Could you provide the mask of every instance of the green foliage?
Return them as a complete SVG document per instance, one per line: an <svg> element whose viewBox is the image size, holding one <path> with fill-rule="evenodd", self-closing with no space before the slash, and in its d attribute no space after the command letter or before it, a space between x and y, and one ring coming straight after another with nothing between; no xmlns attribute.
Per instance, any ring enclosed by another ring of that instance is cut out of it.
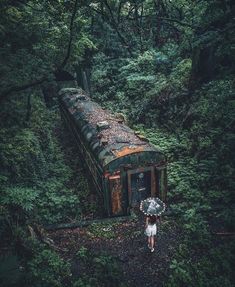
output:
<svg viewBox="0 0 235 287"><path fill-rule="evenodd" d="M12 208L17 207L21 208L23 211L27 212L32 211L38 198L39 194L37 190L30 188L26 188L14 186L15 187L9 187L5 189L4 194L2 194L2 198L1 203L3 205L11 206Z"/></svg>
<svg viewBox="0 0 235 287"><path fill-rule="evenodd" d="M114 61L99 54L95 60L95 64L92 76L92 81L94 89L94 93L93 97L101 101L104 106L123 113L128 115L128 120L133 123L142 122L146 123L151 127L155 121L163 122L165 117L169 118L169 114L176 113L182 108L182 102L185 96L185 90L188 86L191 73L191 60L187 59L175 61L175 66L169 64L169 60L172 56L167 45L161 49L165 52L151 50L147 51L135 58L128 59L127 62L122 59ZM164 116L155 109L160 104L164 112ZM173 104L173 108L169 110L169 101ZM168 76L166 73L168 70Z"/></svg>
<svg viewBox="0 0 235 287"><path fill-rule="evenodd" d="M233 103L234 83L231 78L219 80L215 80L201 86L197 90L189 92L192 71L192 60L187 58L176 61L170 67L163 55L160 54L166 62L162 61L166 67L159 69L148 62L149 68L138 69L138 59L132 59L125 65L116 69L122 72L114 74L111 90L117 94L104 98L97 93L95 97L111 110L117 110L127 114L129 121L135 122L134 129L144 135L158 148L166 154L168 161L168 203L173 214L177 216L183 230L186 247L196 252L200 249L209 251L213 242L210 230L214 227L219 230L234 230L233 194L234 182L231 180L234 168L233 159L233 130L234 108ZM178 259L172 262L171 275L168 286L198 286L213 286L209 278L214 276L210 271L207 275L207 267L214 263L206 258L210 256L206 251L202 260L196 257L195 264L192 269L186 268L187 264L192 265L190 261L194 253L190 254L184 254ZM228 260L221 251L220 257L216 257L217 263L228 264ZM195 285L192 284L194 273L197 268L199 268ZM231 279L226 279L227 284L231 287ZM229 249L229 245L224 244L224 250ZM105 69L110 69L105 61ZM226 278L221 274L221 281ZM176 253L182 254L179 249ZM97 83L93 82L95 88Z"/></svg>
<svg viewBox="0 0 235 287"><path fill-rule="evenodd" d="M120 276L119 267L116 260L111 256L109 255L101 255L99 256L94 258L93 262L94 262L96 272L97 280L98 285L100 281L104 281L103 286L108 286L106 285L108 282L109 286L119 286L123 285L119 283L120 281Z"/></svg>
<svg viewBox="0 0 235 287"><path fill-rule="evenodd" d="M190 79L191 73L192 63L191 59L184 59L181 61L174 67L170 76L170 80L173 82L173 86L176 88L180 89L181 88L187 87L188 83Z"/></svg>
<svg viewBox="0 0 235 287"><path fill-rule="evenodd" d="M32 260L28 263L29 275L28 281L36 287L43 286L49 286L56 287L69 286L70 277L71 275L70 268L70 264L61 259L59 255L53 251L47 249L43 249L43 250L35 255Z"/></svg>
<svg viewBox="0 0 235 287"><path fill-rule="evenodd" d="M130 75L131 74L142 75L153 74L157 67L156 64L156 59L159 59L160 62L159 55L160 54L153 50L148 50L150 51L145 51L144 53L133 59L129 59L126 65L121 67L120 71L121 73L120 77L123 78Z"/></svg>
<svg viewBox="0 0 235 287"><path fill-rule="evenodd" d="M190 144L190 142L186 135L186 134L183 133L179 135L178 134L174 134L170 132L165 129L157 128L147 128L143 125L140 124L136 125L137 124L133 125L134 130L136 130L148 138L151 143L167 155L168 160L170 161L174 160L180 156L186 154L188 154L188 148Z"/></svg>
<svg viewBox="0 0 235 287"><path fill-rule="evenodd" d="M54 71L61 65L67 54L70 42L71 48L65 68L71 72L78 66L89 69L92 61L92 97L111 111L123 113L131 124L167 155L168 163L168 202L171 210L178 220L184 234L183 244L179 247L171 264L168 286L232 286L232 261L233 245L222 240L215 241L210 230L234 231L234 121L234 37L233 8L231 0L188 1L184 0L166 1L79 1L79 9L73 11L75 1L11 1L1 0L0 25L1 93L13 87L18 87L44 77L52 80ZM0 137L1 235L11 234L17 239L25 237L24 226L34 221L38 223L51 223L76 219L86 212L93 213L97 207L88 200L89 196L87 182L82 178L74 181L74 173L66 163L58 138L58 114L55 108L48 111L35 89L32 93L32 108L27 110L26 94L14 95L5 102L0 111ZM85 273L74 281L70 281L69 266L52 251L42 250L35 256L30 264L31 287L34 281L36 286L121 286L117 262L107 254L94 255L84 248L79 250L77 256L85 266L89 266L89 274ZM91 236L111 239L115 237L113 226L93 225L89 229ZM73 26L71 27L73 12L75 12ZM78 163L73 163L76 171Z"/></svg>
<svg viewBox="0 0 235 287"><path fill-rule="evenodd" d="M0 196L0 207L1 205L0 220L1 226L0 231L0 235L2 238L7 235L11 237L13 242L17 242L21 238L23 239L25 237L24 226L29 219L34 220L35 216L34 212L37 205L37 200L39 196L39 192L34 188L29 188L21 186L13 186L4 188Z"/></svg>
<svg viewBox="0 0 235 287"><path fill-rule="evenodd" d="M80 203L78 196L75 194L73 189L69 189L62 183L55 179L56 180L44 182L40 184L41 190L41 196L37 203L38 209L38 220L39 220L46 224L49 224L57 222L65 222L69 220L71 215L75 218L79 218L81 214L81 210Z"/></svg>
<svg viewBox="0 0 235 287"><path fill-rule="evenodd" d="M115 238L115 223L111 224L111 223L107 225L107 224L98 223L94 223L90 225L88 229L91 235L91 236L95 237L99 237L109 239Z"/></svg>
<svg viewBox="0 0 235 287"><path fill-rule="evenodd" d="M33 183L37 180L41 180L45 179L46 175L48 174L48 170L46 165L46 161L41 149L40 145L36 136L31 130L27 129L18 130L15 134L11 133L6 129L2 129L1 134L3 141L1 144L2 153L1 154L1 169L6 176L11 178L12 182L29 182Z"/></svg>
<svg viewBox="0 0 235 287"><path fill-rule="evenodd" d="M196 286L194 287L203 286L220 286L222 285L228 287L233 286L234 282L233 267L233 253L235 247L233 242L229 244L225 244L210 250L208 254L206 255L200 253L193 256L198 257L196 262L189 258L193 255L185 259L190 254L190 250L186 250L179 258L173 260L170 266L172 273L166 286L170 287L177 286Z"/></svg>
<svg viewBox="0 0 235 287"><path fill-rule="evenodd" d="M123 280L122 275L120 271L120 267L118 262L115 258L110 255L106 254L92 254L86 247L81 247L75 256L79 259L82 260L83 264L89 265L89 270L85 270L85 271L82 275L82 277L77 280L73 283L73 287L88 287L93 286L97 287L101 286L104 287L108 286L113 287L111 286L118 287L124 287L126 286Z"/></svg>
<svg viewBox="0 0 235 287"><path fill-rule="evenodd" d="M234 38L235 32L232 16L233 10L231 1L227 1L222 4L221 2L216 0L217 1L202 1L203 8L200 14L200 27L193 40L193 74L202 80L207 80L212 78L219 74L224 75L228 75L234 72L234 55L233 51L234 47L234 42L232 39Z"/></svg>
<svg viewBox="0 0 235 287"><path fill-rule="evenodd" d="M225 243L223 247L224 252L216 250L220 255L215 257L211 248L214 241L209 230L214 227L219 230L234 230L233 194L234 184L233 178L234 168L234 133L233 129L234 119L234 105L233 101L234 87L233 76L225 78L224 74L229 70L226 59L232 59L231 44L223 45L222 42L230 41L233 29L228 25L225 32L229 35L225 41L222 32L212 28L206 33L208 27L214 22L218 24L223 13L222 9L216 7L215 3L202 1L196 4L188 1L175 1L174 6L184 10L184 20L202 27L208 26L193 38L193 32L190 28L177 25L183 31L180 45L166 43L160 48L149 50L125 61L120 59L113 66L113 61L103 55L99 62L95 59L93 70L93 75L101 75L93 79L93 97L112 111L118 111L128 115L128 121L135 124L134 128L146 136L155 146L159 148L167 155L168 163L168 202L173 213L177 215L183 230L186 249L192 251L182 252L179 247L175 254L182 254L171 263L171 275L167 286L219 286L221 283L231 287L231 257L225 255L232 246ZM223 71L221 78L202 85L195 84L195 68L200 68L201 73L197 76L207 80L210 70ZM224 271L217 270L219 280L213 279L218 276L214 270L213 261L218 266L225 265ZM203 256L193 255L200 250L204 252ZM210 17L203 17L209 11ZM213 6L214 12L208 10Z"/></svg>
<svg viewBox="0 0 235 287"><path fill-rule="evenodd" d="M0 93L5 91L13 87L16 87L33 82L37 79L41 79L45 77L49 79L54 79L53 73L63 62L66 57L69 45L71 34L71 20L74 10L75 1L71 1L70 5L62 1L53 2L49 1L40 1L12 2L1 0L0 19L0 40L2 44L0 48L0 54L1 64L0 71L2 78ZM86 28L90 21L81 13L77 9L72 22L72 41L70 46L69 57L67 63L67 68L72 71L73 65L80 61L86 49L93 49L95 47Z"/></svg>
<svg viewBox="0 0 235 287"><path fill-rule="evenodd" d="M4 116L14 114L15 116L15 121L7 120L8 127L0 129L1 139L0 147L1 149L0 158L2 163L0 168L2 193L0 197L2 209L2 220L7 219L11 227L19 222L34 221L48 224L79 218L82 212L80 200L87 192L87 187L82 178L76 189L68 183L72 176L72 171L65 163L63 154L61 148L53 130L59 122L58 115L55 110L47 111L40 97L35 94L32 103L33 111L30 123L26 123L21 120L22 116L21 113L25 110L24 101L12 99L11 106L8 102L0 113ZM20 106L21 112L17 112ZM13 221L9 219L13 217Z"/></svg>
<svg viewBox="0 0 235 287"><path fill-rule="evenodd" d="M76 256L77 257L80 259L85 261L86 258L87 260L88 253L88 249L85 247L83 246L77 251Z"/></svg>

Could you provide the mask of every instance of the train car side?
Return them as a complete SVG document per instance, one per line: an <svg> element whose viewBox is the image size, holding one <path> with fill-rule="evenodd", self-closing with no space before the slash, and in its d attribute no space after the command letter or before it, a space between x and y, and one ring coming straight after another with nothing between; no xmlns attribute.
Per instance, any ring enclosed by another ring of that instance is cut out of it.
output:
<svg viewBox="0 0 235 287"><path fill-rule="evenodd" d="M166 201L167 184L166 169L166 160L164 156L161 152L137 135L129 127L115 119L112 115L90 100L90 99L81 89L64 89L60 91L60 103L61 115L74 137L76 141L80 155L85 164L89 173L89 177L93 182L97 190L103 196L105 210L108 216L114 216L125 215L129 213L130 208L139 204L141 200L149 196L157 196Z"/></svg>

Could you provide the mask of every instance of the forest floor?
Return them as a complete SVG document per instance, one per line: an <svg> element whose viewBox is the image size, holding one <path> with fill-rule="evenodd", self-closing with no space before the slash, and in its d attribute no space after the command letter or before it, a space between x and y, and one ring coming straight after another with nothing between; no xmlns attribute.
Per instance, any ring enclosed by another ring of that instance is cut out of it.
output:
<svg viewBox="0 0 235 287"><path fill-rule="evenodd" d="M53 240L55 244L60 250L62 257L68 260L72 263L74 275L83 275L83 270L90 270L91 266L84 266L82 262L77 256L78 251L82 249L88 250L90 256L108 255L116 259L121 270L123 283L127 286L162 286L167 279L169 274L169 265L180 242L181 235L180 230L172 219L168 218L163 218L158 234L154 253L151 253L147 246L147 239L144 233L144 218L142 214L138 213L134 219L130 219L126 221L112 224L100 225L95 226L95 224L90 226L80 228L59 230L55 231L50 231L49 235Z"/></svg>

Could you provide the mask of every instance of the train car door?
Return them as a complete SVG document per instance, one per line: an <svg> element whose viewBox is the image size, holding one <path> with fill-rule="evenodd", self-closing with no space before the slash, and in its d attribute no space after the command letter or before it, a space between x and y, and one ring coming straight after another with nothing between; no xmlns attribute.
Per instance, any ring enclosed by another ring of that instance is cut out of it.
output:
<svg viewBox="0 0 235 287"><path fill-rule="evenodd" d="M117 215L122 214L123 210L122 209L122 186L121 182L120 175L115 175L113 176L109 176L109 182L111 194L111 205L112 215Z"/></svg>
<svg viewBox="0 0 235 287"><path fill-rule="evenodd" d="M127 172L128 180L128 191L129 205L132 207L138 206L140 202L148 197L156 195L155 194L156 189L154 169L153 167L148 167L150 168L142 168L134 170L131 170Z"/></svg>

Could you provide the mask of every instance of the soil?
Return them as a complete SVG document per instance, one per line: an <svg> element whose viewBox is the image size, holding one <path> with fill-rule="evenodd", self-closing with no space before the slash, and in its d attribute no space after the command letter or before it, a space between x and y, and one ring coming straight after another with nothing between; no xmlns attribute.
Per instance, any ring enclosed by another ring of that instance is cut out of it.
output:
<svg viewBox="0 0 235 287"><path fill-rule="evenodd" d="M96 255L103 254L107 254L117 259L121 270L123 283L127 286L142 286L163 286L169 275L169 266L176 249L180 242L181 235L178 227L172 220L168 218L163 219L160 226L158 226L158 234L155 249L152 254L147 246L147 238L144 234L144 216L139 212L135 219L128 220L124 222L100 226L98 232L96 227L94 231L91 226L79 228L63 230L51 231L50 236L53 240L55 244L60 250L62 256L67 260L72 261L74 272L82 275L81 263L76 259L76 254L80 248L87 248L91 254ZM86 270L90 266L85 266Z"/></svg>

